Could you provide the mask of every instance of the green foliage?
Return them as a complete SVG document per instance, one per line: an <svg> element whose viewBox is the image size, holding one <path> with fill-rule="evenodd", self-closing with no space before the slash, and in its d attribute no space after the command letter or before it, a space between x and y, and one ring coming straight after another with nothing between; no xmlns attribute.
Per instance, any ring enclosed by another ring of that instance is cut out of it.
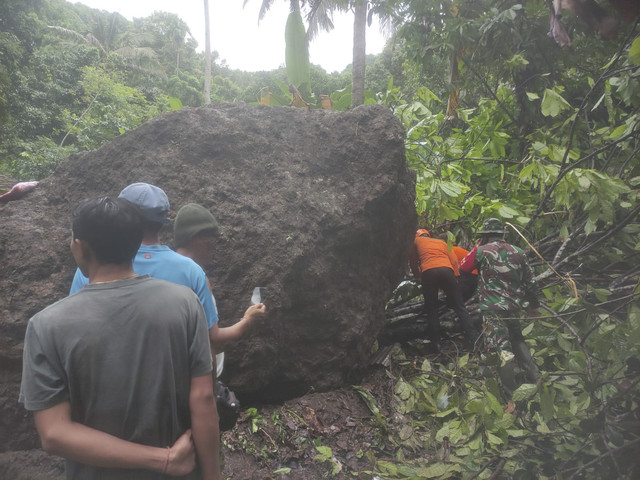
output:
<svg viewBox="0 0 640 480"><path fill-rule="evenodd" d="M133 35L137 38L140 45L153 49L157 62L162 66L162 70L169 76L182 72L201 77L202 71L202 58L195 51L195 42L191 37L189 28L186 23L175 14L163 12L155 12L147 17L134 19L131 29ZM214 59L217 54L212 52Z"/></svg>
<svg viewBox="0 0 640 480"><path fill-rule="evenodd" d="M460 103L454 118L447 111L446 98L454 85L435 90L421 86L412 93L391 83L378 100L393 109L406 130L406 156L417 175L416 206L422 222L437 231L443 230L469 245L482 220L497 216L518 228L539 253L538 280L544 282L546 319L527 323L523 332L544 376L540 385L523 384L514 394L515 411L507 407L491 369L500 360L489 355L446 361L440 365L407 363L396 376L396 414L411 419L400 426L387 424L384 429L395 448L395 461L376 461L374 472L384 478L485 478L506 475L511 478L555 478L634 478L639 467L633 452L640 440L635 430L640 400L637 363L638 341L638 270L629 266L640 258L637 234L640 228L638 141L640 137L638 43L633 31L620 43L608 43L576 33L571 54L547 43L544 2L527 2L524 8L515 2L503 2L497 10L492 2L404 2L404 23L398 34L414 49L412 60L437 85L442 71L428 72L434 52L461 56ZM419 20L427 18L430 30L427 36L417 36ZM561 275L571 276L571 288L556 279ZM514 235L510 240L521 244L522 238Z"/></svg>
<svg viewBox="0 0 640 480"><path fill-rule="evenodd" d="M541 107L541 111L544 116L556 117L563 111L571 108L570 104L562 97L560 93L550 89L545 89L544 94L542 101ZM530 97L531 100L534 97Z"/></svg>
<svg viewBox="0 0 640 480"><path fill-rule="evenodd" d="M211 98L213 102L236 102L241 94L241 89L231 79L216 74L212 80L211 91Z"/></svg>
<svg viewBox="0 0 640 480"><path fill-rule="evenodd" d="M634 473L628 469L636 462L632 447L624 454L624 446L639 442L635 425L640 399L640 371L619 368L629 358L637 354L640 336L639 310L635 301L627 304L628 319L622 323L595 304L581 300L573 305L573 312L561 317L552 316L525 324L524 332L541 370L545 372L539 385L523 384L514 393L515 410L510 409L502 397L489 365L499 362L489 354L471 357L467 354L438 364L405 362L392 369L396 376L394 417L405 419L402 423L387 424L385 429L394 448L396 461L376 461L374 472L385 478L396 479L423 478L459 478L485 471L481 479L498 472L540 472L538 478L568 478L573 474L588 478L606 478L611 475L612 462L607 453L619 449L615 478L633 478ZM561 306L549 301L549 308Z"/></svg>
<svg viewBox="0 0 640 480"><path fill-rule="evenodd" d="M384 418L382 415L374 397L372 396L370 392L363 388L358 386L354 386L354 389L358 392L365 402L367 406L375 418L378 423L382 428L386 428L386 423Z"/></svg>
<svg viewBox="0 0 640 480"><path fill-rule="evenodd" d="M341 472L342 468L341 464L333 455L333 453L330 447L322 446L315 446L318 453L314 458L314 461L323 462L328 462L331 466L331 470L330 475L334 476Z"/></svg>
<svg viewBox="0 0 640 480"><path fill-rule="evenodd" d="M640 38L635 38L629 50L629 57L631 62L635 65L640 65Z"/></svg>
<svg viewBox="0 0 640 480"><path fill-rule="evenodd" d="M291 472L291 468L286 467L284 468L280 468L274 471L273 474L276 475L287 475Z"/></svg>
<svg viewBox="0 0 640 480"><path fill-rule="evenodd" d="M51 140L45 137L38 137L35 141L20 143L16 149L22 152L12 159L8 169L16 178L32 180L39 180L51 174L59 162L75 151L74 147L61 147L57 145Z"/></svg>
<svg viewBox="0 0 640 480"><path fill-rule="evenodd" d="M67 111L64 115L70 138L80 149L93 149L99 147L103 142L138 126L147 120L160 113L171 109L168 96L160 96L153 103L149 102L142 93L117 81L113 74L110 74L101 68L91 67L85 67L82 81L83 95L80 99L81 105L85 108L80 115Z"/></svg>
<svg viewBox="0 0 640 480"><path fill-rule="evenodd" d="M311 65L310 76L312 94L314 98L319 99L321 95L329 95L336 91L344 88L349 85L350 86L351 81L350 74L346 71L340 73L336 72L329 74L321 67L316 65Z"/></svg>
<svg viewBox="0 0 640 480"><path fill-rule="evenodd" d="M623 69L618 75L610 76L605 83L604 101L598 101L594 95L590 109L597 111L586 125L561 93L564 89L561 85L529 93L526 101L534 104L541 114L551 119L555 123L543 122L523 137L516 121L519 106L509 84L498 84L493 98L481 98L476 107L459 109L456 123L445 116L445 103L426 87L419 88L411 99L404 99L394 87L378 99L393 109L407 130L407 161L418 173L416 196L417 209L428 224L437 225L460 220L497 216L524 226L545 207L554 212L586 212L588 217L567 215L557 218L567 231L573 231L577 220L586 222L583 227L586 233L592 233L600 221L610 225L621 214L637 205L637 194L628 182L633 174L633 138L638 136L638 113L624 114L625 105L632 109L640 87L632 74L623 82L629 71ZM583 86L587 92L593 82L588 75L582 75ZM609 117L600 115L605 102L609 105ZM478 226L466 224L466 228Z"/></svg>
<svg viewBox="0 0 640 480"><path fill-rule="evenodd" d="M195 107L203 105L203 94L199 79L188 72L176 71L176 73L169 78L165 86L165 91L169 95L180 99L183 105Z"/></svg>
<svg viewBox="0 0 640 480"><path fill-rule="evenodd" d="M195 42L185 39L189 29L177 16L159 13L132 23L117 14L109 14L60 0L40 0L0 5L0 135L0 171L8 172L20 179L39 178L49 173L62 156L78 149L95 148L122 132L134 128L153 116L182 105L200 106L202 99L202 55L195 53ZM232 101L238 97L240 89L227 78L218 77L215 81L214 98L219 101Z"/></svg>
<svg viewBox="0 0 640 480"><path fill-rule="evenodd" d="M248 408L246 412L250 425L250 429L252 433L256 433L261 425L265 424L266 422L259 413L256 408Z"/></svg>

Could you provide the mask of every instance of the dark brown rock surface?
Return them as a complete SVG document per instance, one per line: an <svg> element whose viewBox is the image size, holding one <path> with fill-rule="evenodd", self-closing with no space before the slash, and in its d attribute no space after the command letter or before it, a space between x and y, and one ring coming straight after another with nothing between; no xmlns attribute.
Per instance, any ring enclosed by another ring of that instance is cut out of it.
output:
<svg viewBox="0 0 640 480"><path fill-rule="evenodd" d="M207 267L224 327L242 317L255 286L265 286L268 316L226 352L224 378L245 404L251 400L276 401L301 395L311 390L328 390L357 380L368 360L374 340L384 321L384 304L402 276L415 226L414 176L405 163L402 127L387 109L377 106L360 107L349 112L310 111L283 107L256 107L234 104L172 112L152 120L95 151L71 157L24 199L0 207L0 375L0 451L35 447L31 421L17 401L21 363L22 342L28 317L67 294L75 267L68 248L71 210L82 199L105 194L116 196L125 185L141 181L158 185L166 191L172 204L172 215L187 202L199 202L211 210L222 227L222 236L216 240L214 261ZM164 241L172 242L168 231Z"/></svg>

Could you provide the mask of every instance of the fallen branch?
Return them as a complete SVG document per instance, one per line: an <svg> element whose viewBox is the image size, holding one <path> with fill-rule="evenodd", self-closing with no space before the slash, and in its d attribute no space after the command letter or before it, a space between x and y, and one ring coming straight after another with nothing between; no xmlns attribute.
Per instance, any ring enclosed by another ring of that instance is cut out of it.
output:
<svg viewBox="0 0 640 480"><path fill-rule="evenodd" d="M638 206L630 212L626 217L606 231L601 233L603 234L594 241L581 248L575 252L569 255L555 265L554 268L558 268L572 260L580 255L584 254L596 247L622 229L637 217L640 212L640 206ZM549 269L536 277L538 281L548 277L554 273L552 269Z"/></svg>
<svg viewBox="0 0 640 480"><path fill-rule="evenodd" d="M585 464L576 471L568 480L572 480L577 477L587 468L592 465L600 462L608 456L612 456L623 450L624 450L638 443L640 443L640 439L635 439L637 440L632 441L625 445L621 446L600 455L591 461ZM574 470L572 469L567 469L562 473Z"/></svg>

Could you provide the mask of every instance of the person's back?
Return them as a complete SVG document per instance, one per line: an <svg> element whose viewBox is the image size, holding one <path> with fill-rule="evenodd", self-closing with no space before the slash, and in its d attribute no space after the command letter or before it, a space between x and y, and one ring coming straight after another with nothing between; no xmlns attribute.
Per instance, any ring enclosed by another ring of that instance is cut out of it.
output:
<svg viewBox="0 0 640 480"><path fill-rule="evenodd" d="M211 369L205 319L195 294L187 288L144 276L114 282L88 285L77 294L60 301L33 317L26 338L36 340L48 357L58 358L67 378L71 404L71 414L74 421L132 442L159 447L170 445L190 427L189 394L191 377L207 374ZM67 461L68 478L158 478L157 473L140 470L108 469ZM49 388L41 391L47 397L39 399L30 396L26 408L46 408L51 401L67 391ZM39 372L39 383L56 378L53 374L48 377ZM195 470L188 478L201 478ZM200 353L195 357L190 355L191 348Z"/></svg>
<svg viewBox="0 0 640 480"><path fill-rule="evenodd" d="M478 246L475 258L481 279L479 288L480 308L485 311L519 311L523 306L523 301L536 295L533 275L525 256L521 249L502 240L497 240Z"/></svg>
<svg viewBox="0 0 640 480"><path fill-rule="evenodd" d="M415 247L415 253L419 262L422 271L435 268L444 267L450 268L454 273L458 274L457 260L454 254L449 251L446 242L441 240L424 235L416 236L414 241Z"/></svg>
<svg viewBox="0 0 640 480"><path fill-rule="evenodd" d="M91 281L81 291L50 306L30 319L25 335L22 380L19 401L32 412L44 451L67 458L67 479L156 479L162 474L219 480L217 417L211 376L212 359L204 310L196 296L189 288L135 274L131 263L143 237L144 216L138 207L127 200L102 197L82 202L73 213L71 251L79 268ZM198 458L202 473L193 471L195 456L193 444L200 452L211 451L212 455Z"/></svg>

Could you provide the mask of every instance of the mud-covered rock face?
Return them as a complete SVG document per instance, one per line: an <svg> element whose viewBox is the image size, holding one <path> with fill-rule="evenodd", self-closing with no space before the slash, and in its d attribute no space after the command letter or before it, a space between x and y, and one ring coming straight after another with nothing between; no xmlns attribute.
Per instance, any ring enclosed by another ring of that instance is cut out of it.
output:
<svg viewBox="0 0 640 480"><path fill-rule="evenodd" d="M254 286L264 286L268 317L256 323L243 339L226 350L224 379L242 400L278 401L312 390L326 390L357 380L384 319L384 304L402 275L415 226L414 176L405 163L402 127L385 107L362 106L349 112L310 111L283 107L256 107L234 104L172 112L152 120L95 151L71 157L24 199L0 207L0 369L2 373L2 404L0 449L28 448L34 437L26 434L28 418L17 402L23 337L28 317L67 294L75 267L68 248L71 209L83 199L105 194L116 196L128 183L147 182L163 188L171 201L172 217L183 204L196 201L211 210L220 224L222 234L216 241L211 263L205 266L212 283L223 327L238 320L248 306ZM163 235L165 243L171 244L170 227Z"/></svg>

